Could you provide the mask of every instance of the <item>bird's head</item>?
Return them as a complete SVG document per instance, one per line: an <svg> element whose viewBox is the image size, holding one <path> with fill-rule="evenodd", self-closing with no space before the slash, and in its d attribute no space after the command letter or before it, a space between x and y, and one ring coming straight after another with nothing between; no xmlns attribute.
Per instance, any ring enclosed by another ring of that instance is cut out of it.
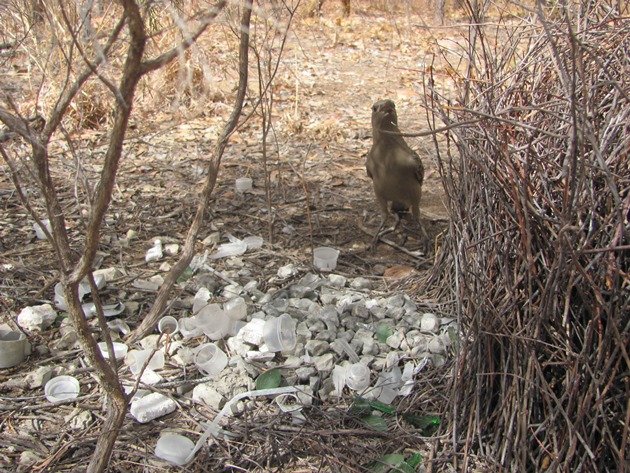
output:
<svg viewBox="0 0 630 473"><path fill-rule="evenodd" d="M380 100L374 103L372 107L372 126L375 133L381 130L388 130L393 131L397 130L397 115L394 101L388 99Z"/></svg>

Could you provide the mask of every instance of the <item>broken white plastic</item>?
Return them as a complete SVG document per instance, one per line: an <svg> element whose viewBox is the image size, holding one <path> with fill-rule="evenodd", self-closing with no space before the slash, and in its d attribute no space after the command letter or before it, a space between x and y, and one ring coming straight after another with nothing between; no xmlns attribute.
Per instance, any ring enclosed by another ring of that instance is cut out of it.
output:
<svg viewBox="0 0 630 473"><path fill-rule="evenodd" d="M211 436L217 438L221 435L226 436L231 436L230 432L220 428L219 424L222 418L232 411L233 406L241 400L245 398L251 398L269 396L275 396L300 392L297 386L289 386L287 387L267 389L246 392L238 394L225 404L223 408L211 423L201 423L205 430L196 443L194 448L190 453L184 462L184 464L188 463L203 446L207 439Z"/></svg>
<svg viewBox="0 0 630 473"><path fill-rule="evenodd" d="M120 360L124 358L128 352L128 348L126 344L118 342L112 342L115 358L116 360ZM106 342L99 342L98 346L102 354L105 359L109 359L109 351Z"/></svg>
<svg viewBox="0 0 630 473"><path fill-rule="evenodd" d="M237 238L232 235L228 234L227 236L231 243L226 243L219 245L216 252L210 255L210 259L217 259L226 257L237 256L244 254L247 250L248 246L244 241Z"/></svg>

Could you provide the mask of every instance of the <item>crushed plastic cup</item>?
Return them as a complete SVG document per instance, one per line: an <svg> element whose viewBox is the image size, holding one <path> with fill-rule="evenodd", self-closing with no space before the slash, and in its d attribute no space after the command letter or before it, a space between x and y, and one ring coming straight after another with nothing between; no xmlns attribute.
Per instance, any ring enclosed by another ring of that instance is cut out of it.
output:
<svg viewBox="0 0 630 473"><path fill-rule="evenodd" d="M80 391L80 385L78 380L72 376L62 375L51 379L45 384L44 391L45 395L48 401L53 403L66 400L75 399L77 398Z"/></svg>
<svg viewBox="0 0 630 473"><path fill-rule="evenodd" d="M195 316L196 324L203 332L206 336L212 340L218 340L224 337L228 332L230 328L230 319L223 309L217 304L208 304L200 310L198 314Z"/></svg>
<svg viewBox="0 0 630 473"><path fill-rule="evenodd" d="M318 247L313 250L313 263L316 268L322 271L331 271L335 269L337 265L337 260L340 253L339 250L329 247Z"/></svg>
<svg viewBox="0 0 630 473"><path fill-rule="evenodd" d="M292 350L295 346L297 341L296 328L296 324L289 314L284 314L280 316L268 319L265 323L263 329L263 338L266 345L271 352L287 351Z"/></svg>
<svg viewBox="0 0 630 473"><path fill-rule="evenodd" d="M236 320L241 320L245 318L247 314L247 305L245 299L242 297L235 297L225 302L223 308L225 312L231 319Z"/></svg>
<svg viewBox="0 0 630 473"><path fill-rule="evenodd" d="M363 391L369 386L370 382L370 375L371 373L369 367L362 363L355 363L346 367L346 385L351 389L355 391Z"/></svg>
<svg viewBox="0 0 630 473"><path fill-rule="evenodd" d="M207 376L217 376L227 365L228 360L227 356L218 346L213 343L209 343L202 345L198 348L194 358L195 364L201 372Z"/></svg>
<svg viewBox="0 0 630 473"><path fill-rule="evenodd" d="M124 358L128 352L128 348L126 344L118 342L113 342L112 345L113 345L114 355L116 360L120 360ZM106 342L99 342L98 346L102 354L105 359L110 359L108 347Z"/></svg>
<svg viewBox="0 0 630 473"><path fill-rule="evenodd" d="M133 374L138 374L153 351L152 349L147 349L143 350L133 350L128 352L124 362L129 366L130 370ZM157 370L164 367L164 354L161 350L157 350L152 356L147 366L147 370Z"/></svg>
<svg viewBox="0 0 630 473"><path fill-rule="evenodd" d="M201 336L203 333L202 329L197 325L197 321L195 316L191 317L185 318L180 319L178 323L180 332L185 339Z"/></svg>
<svg viewBox="0 0 630 473"><path fill-rule="evenodd" d="M189 460L189 455L193 452L195 445L193 441L184 436L170 432L163 432L158 440L155 449L155 456L178 466L184 466Z"/></svg>
<svg viewBox="0 0 630 473"><path fill-rule="evenodd" d="M162 317L158 323L158 329L160 333L173 335L179 331L179 325L178 320L171 316L166 316Z"/></svg>
<svg viewBox="0 0 630 473"><path fill-rule="evenodd" d="M250 191L251 191L252 187L253 180L251 178L245 177L240 177L235 180L235 187L237 192L240 193L244 193Z"/></svg>
<svg viewBox="0 0 630 473"><path fill-rule="evenodd" d="M23 332L0 330L0 368L7 368L19 365L31 351L31 347Z"/></svg>

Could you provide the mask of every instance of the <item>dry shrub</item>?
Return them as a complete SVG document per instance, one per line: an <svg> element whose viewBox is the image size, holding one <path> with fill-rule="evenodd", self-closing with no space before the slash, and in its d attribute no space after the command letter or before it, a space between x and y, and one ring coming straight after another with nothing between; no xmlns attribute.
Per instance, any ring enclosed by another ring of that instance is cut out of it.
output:
<svg viewBox="0 0 630 473"><path fill-rule="evenodd" d="M449 149L446 157L435 142L452 217L451 231L430 281L448 288L463 331L460 351L451 386L450 399L452 445L463 472L472 453L492 459L498 471L534 471L591 472L622 471L626 468L629 428L629 393L630 263L630 96L628 80L630 40L630 22L616 3L588 1L548 12L538 8L530 20L504 29L498 42L496 20L485 29L481 12L475 11L479 26L471 30L470 67L457 108L433 91L427 97L427 105L443 122L476 121L448 132Z"/></svg>

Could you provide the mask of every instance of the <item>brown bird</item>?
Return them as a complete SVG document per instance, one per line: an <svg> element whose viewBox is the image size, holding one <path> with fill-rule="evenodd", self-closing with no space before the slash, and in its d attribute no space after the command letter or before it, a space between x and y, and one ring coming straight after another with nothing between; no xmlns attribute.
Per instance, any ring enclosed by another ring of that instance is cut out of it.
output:
<svg viewBox="0 0 630 473"><path fill-rule="evenodd" d="M428 237L419 220L419 207L424 176L424 169L420 156L409 147L400 133L397 123L397 115L395 105L391 99L377 101L372 107L372 120L373 144L367 156L366 167L368 176L372 179L375 195L381 211L382 220L374 239L373 246L383 234L394 231L400 223L400 216L398 212L411 208L413 219L420 228L426 243L428 243ZM395 213L396 221L394 227L381 233L389 214L389 203Z"/></svg>

